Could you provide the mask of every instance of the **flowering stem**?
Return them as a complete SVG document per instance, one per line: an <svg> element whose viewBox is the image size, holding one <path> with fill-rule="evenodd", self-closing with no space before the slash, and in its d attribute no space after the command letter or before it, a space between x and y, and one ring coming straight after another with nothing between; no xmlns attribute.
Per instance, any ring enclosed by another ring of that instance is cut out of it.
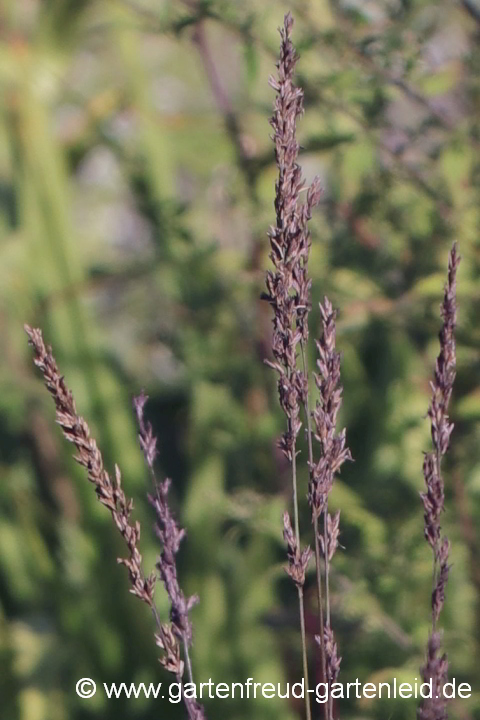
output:
<svg viewBox="0 0 480 720"><path fill-rule="evenodd" d="M305 686L305 702L306 716L307 720L311 720L311 714L309 694L308 664L306 638L303 586L297 584L299 603L300 625L301 634L302 652L303 671ZM293 493L294 515L294 530L297 543L297 547L300 547L299 515L298 510L297 476L296 471L296 444L294 441L292 455L292 481Z"/></svg>
<svg viewBox="0 0 480 720"><path fill-rule="evenodd" d="M58 368L50 347L45 345L41 330L25 326L30 345L34 348L34 363L42 372L46 386L55 403L57 420L66 439L74 444L77 450L76 461L87 470L88 480L94 485L97 496L102 505L108 509L129 550L129 556L117 560L128 568L131 587L130 591L151 609L158 631L155 635L156 644L165 652L160 661L165 668L175 676L182 690L182 696L190 720L206 720L203 709L195 700L185 697L183 690L183 664L180 658L180 650L171 625L162 624L154 600L156 578L154 573L146 577L143 570L142 556L139 550L140 524L131 520L133 502L125 496L122 486L120 469L115 465L115 475L111 476L104 467L103 458L85 420L78 414L74 398ZM145 398L137 402L141 427L140 441L148 464L153 473L156 440L152 436L151 427L143 424L143 409ZM181 537L172 518L168 515L170 536L168 541L174 543L174 551ZM182 600L186 606L185 617L193 603L185 601L178 588L175 588L177 606ZM162 490L164 496L169 486L157 486L157 494ZM158 503L165 497L158 495Z"/></svg>
<svg viewBox="0 0 480 720"><path fill-rule="evenodd" d="M319 619L320 637L321 666L324 679L327 682L325 648L323 606L322 579L322 573L319 534L318 516L314 512L313 519L315 546L315 555L317 590L317 598ZM304 340L301 343L301 351L304 377L307 379L307 386L304 403L304 408L307 424L307 433L308 451L309 467L313 464L312 426L309 402L308 385L308 360ZM324 702L324 710L325 720L328 720L328 711L327 704Z"/></svg>
<svg viewBox="0 0 480 720"><path fill-rule="evenodd" d="M188 615L189 611L197 601L196 597L186 599L177 580L176 556L181 542L186 532L178 527L168 505L167 498L170 481L166 480L161 484L157 479L155 468L155 461L157 454L157 441L150 423L145 421L144 410L148 397L142 392L138 397L134 398L134 407L139 429L139 441L152 480L154 495L148 497L157 515L156 534L163 547L156 565L159 575L163 582L171 604L171 616L174 623L177 636L181 639L183 647L183 656L189 682L193 684L193 675L189 649L192 639L191 624ZM203 718L203 712L195 705L185 699L189 713L193 717Z"/></svg>
<svg viewBox="0 0 480 720"><path fill-rule="evenodd" d="M304 604L303 587L298 587L301 632L302 642L302 651L303 669L305 684L305 702L306 716L307 720L311 720L311 713L309 695L308 665L306 642L306 631L305 627Z"/></svg>
<svg viewBox="0 0 480 720"><path fill-rule="evenodd" d="M324 547L325 569L325 591L326 613L326 625L329 629L331 625L330 614L330 602L329 579L329 555L328 532L328 495L327 497L323 514L324 522ZM327 716L329 720L333 720L333 704L330 691L330 683L328 678L326 678L329 690L326 706L327 710Z"/></svg>
<svg viewBox="0 0 480 720"><path fill-rule="evenodd" d="M421 493L424 509L424 535L433 552L433 562L431 606L432 612L432 629L427 643L426 662L421 671L424 682L433 682L433 697L423 701L417 713L419 720L428 720L432 717L446 719L447 715L446 699L443 694L443 688L448 678L448 661L446 653L441 655L441 635L437 629L438 620L445 601L445 593L450 567L448 563L450 544L447 537L443 535L440 520L444 507L445 493L444 482L441 472L441 459L448 451L453 424L449 422L448 409L456 373L456 355L455 338L456 316L456 273L460 259L455 242L449 256L448 277L441 309L443 324L440 334L440 351L435 364L434 378L431 383L432 395L428 413L430 420L433 449L424 456L423 471L426 487L426 492Z"/></svg>
<svg viewBox="0 0 480 720"><path fill-rule="evenodd" d="M190 720L205 720L203 713L198 714L198 710L186 697L184 691L184 684L182 675L178 673L176 677L177 682L180 687L182 697L188 716ZM162 624L156 606L152 604L151 609L160 634L161 635L163 631ZM189 680L192 684L191 665L188 652L188 645L185 637L184 640L185 655L187 662L187 671L189 675Z"/></svg>
<svg viewBox="0 0 480 720"><path fill-rule="evenodd" d="M320 644L322 671L326 682L328 683L326 668L325 643L324 628L325 622L323 610L323 600L321 570L321 563L319 533L318 515L314 512L315 559L316 565L317 587L317 597L319 609ZM328 529L327 525L328 511L328 496L323 515L324 521L325 581L326 624L330 627L329 569L328 549ZM310 466L313 462L312 431L309 405L308 388L307 388L305 399L305 411L307 418L307 430L309 461ZM326 704L324 702L324 710L325 720L332 718L332 703L330 693ZM301 345L303 368L304 376L308 379L308 362L303 341Z"/></svg>

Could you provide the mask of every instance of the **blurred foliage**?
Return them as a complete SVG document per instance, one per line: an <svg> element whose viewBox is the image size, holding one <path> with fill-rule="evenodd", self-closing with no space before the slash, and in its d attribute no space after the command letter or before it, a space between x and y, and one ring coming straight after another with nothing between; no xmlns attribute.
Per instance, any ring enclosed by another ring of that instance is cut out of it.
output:
<svg viewBox="0 0 480 720"><path fill-rule="evenodd" d="M458 374L451 414L456 425L448 463L445 527L452 542L453 564L444 619L451 676L473 685L473 698L452 703L451 718L480 719L480 535L479 263L480 195L480 5L473 0L293 0L289 3L222 0L4 0L0 8L0 200L3 210L0 220L0 697L4 720L64 720L181 717L181 707L143 700L78 699L74 683L85 675L100 682L167 681L156 660L150 616L129 593L125 571L114 562L123 549L110 520L71 458L53 422L53 406L33 369L22 322L41 325L110 466L117 461L143 527L142 545L147 569L154 564L156 549L145 493L148 486L131 411L131 396L144 386L150 395L149 414L159 438L161 471L175 479L172 494L178 516L188 529L179 567L187 593L198 592L193 657L197 680L295 682L301 675L295 593L283 571L282 513L290 498L290 476L274 444L283 427L272 374L263 364L270 338L270 309L259 301L267 259L266 229L273 220L274 165L267 121L273 95L266 82L274 67L283 12L291 8L297 21L294 36L300 52L299 80L305 89L306 111L300 130L306 179L320 173L326 192L313 221L311 270L315 302L326 292L339 309L338 346L343 351L344 407L342 418L356 462L346 469L334 492L331 504L341 510L343 552L337 554L333 570L333 620L338 636L344 681L412 680L419 675L429 623L431 557L422 533L422 451L430 447L427 411L448 250L456 238L463 258L459 273ZM281 700L207 702L208 718L290 720L302 710ZM348 701L340 707L342 718L412 718L414 700ZM314 578L310 575L306 595L308 633L316 633ZM302 512L306 542L310 527L305 499ZM167 614L166 598L158 589L159 612ZM318 329L318 313L313 310L310 331Z"/></svg>

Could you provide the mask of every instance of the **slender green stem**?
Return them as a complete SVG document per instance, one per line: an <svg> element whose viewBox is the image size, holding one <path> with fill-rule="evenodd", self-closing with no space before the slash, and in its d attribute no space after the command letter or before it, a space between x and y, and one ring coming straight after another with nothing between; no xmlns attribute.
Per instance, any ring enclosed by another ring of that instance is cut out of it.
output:
<svg viewBox="0 0 480 720"><path fill-rule="evenodd" d="M319 620L319 626L321 665L324 680L327 681L325 647L323 605L322 578L322 568L319 537L319 532L318 517L314 514L313 518L315 549L316 576L317 584L317 597ZM308 389L304 405L304 409L306 417L307 427L308 456L310 467L313 463L313 455L312 432L311 416L309 402ZM301 345L301 350L304 376L308 379L308 361L304 343L302 340ZM327 703L323 703L325 720L328 720L328 712Z"/></svg>
<svg viewBox="0 0 480 720"><path fill-rule="evenodd" d="M311 714L309 692L308 663L304 609L303 588L298 586L300 622L302 648L303 670L305 686L305 699L306 719L311 720ZM299 522L298 499L297 483L296 464L296 443L294 439L292 451L292 478L295 534L298 548L300 549L300 538Z"/></svg>
<svg viewBox="0 0 480 720"><path fill-rule="evenodd" d="M303 589L302 587L298 587L301 632L302 640L302 649L303 671L305 683L305 702L306 716L307 720L311 720L311 715L309 691L308 669L308 665L306 641L306 634L305 623L304 606Z"/></svg>
<svg viewBox="0 0 480 720"><path fill-rule="evenodd" d="M182 696L188 716L191 720L195 720L195 716L192 710L191 704L184 695L184 683L181 675L177 675L176 678L181 690ZM183 639L185 654L187 669L190 683L193 683L190 660L188 652L188 646L186 637L184 634ZM151 608L159 631L161 632L162 628L161 621L156 606L152 604Z"/></svg>
<svg viewBox="0 0 480 720"><path fill-rule="evenodd" d="M330 603L329 580L329 569L328 546L328 497L327 497L323 514L324 516L324 544L325 552L324 550L325 560L325 591L326 613L326 624L328 628L330 625Z"/></svg>
<svg viewBox="0 0 480 720"><path fill-rule="evenodd" d="M193 679L192 666L188 648L188 640L186 634L184 633L182 638L183 642L185 659L189 681L193 685Z"/></svg>
<svg viewBox="0 0 480 720"><path fill-rule="evenodd" d="M330 614L330 599L329 576L329 559L328 555L329 551L328 544L328 495L327 497L323 514L324 516L324 546L325 568L325 591L326 613L326 627L330 628L331 621ZM331 696L329 679L327 677L326 679L329 691L326 705L328 705L328 720L333 720L333 701Z"/></svg>
<svg viewBox="0 0 480 720"><path fill-rule="evenodd" d="M161 633L162 626L161 621L159 616L158 611L155 605L152 605L151 608L158 628Z"/></svg>

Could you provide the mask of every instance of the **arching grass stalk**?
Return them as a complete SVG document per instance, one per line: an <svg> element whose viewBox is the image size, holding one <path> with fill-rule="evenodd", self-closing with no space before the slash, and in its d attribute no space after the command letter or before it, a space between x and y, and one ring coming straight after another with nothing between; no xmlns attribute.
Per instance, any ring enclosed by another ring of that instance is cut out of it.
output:
<svg viewBox="0 0 480 720"><path fill-rule="evenodd" d="M55 403L56 419L62 430L64 437L75 446L77 453L75 460L86 469L88 480L93 484L99 502L110 511L114 523L126 543L129 553L127 558L118 558L118 562L127 567L130 583L130 591L150 608L156 623L155 642L163 651L160 661L167 671L173 674L182 689L182 696L189 720L206 720L203 707L183 692L184 682L184 664L182 660L178 641L185 633L187 641L191 638L191 628L188 617L188 612L196 600L195 596L186 600L176 582L175 555L184 532L177 527L166 501L169 482L157 483L157 493L155 499L150 499L157 512L157 534L163 545L163 551L157 562L157 569L167 589L171 603L170 623L161 623L154 599L156 574L152 573L146 578L142 565L142 556L138 547L140 536L140 523L131 521L133 501L127 498L122 487L120 469L115 465L115 475L111 477L105 468L103 458L84 418L78 414L73 396L60 372L50 347L45 345L41 330L24 326L34 353L34 362L43 374L45 384ZM143 425L140 435L140 441L149 464L154 462L156 441L149 425ZM143 395L137 402L142 420L143 406L146 399Z"/></svg>

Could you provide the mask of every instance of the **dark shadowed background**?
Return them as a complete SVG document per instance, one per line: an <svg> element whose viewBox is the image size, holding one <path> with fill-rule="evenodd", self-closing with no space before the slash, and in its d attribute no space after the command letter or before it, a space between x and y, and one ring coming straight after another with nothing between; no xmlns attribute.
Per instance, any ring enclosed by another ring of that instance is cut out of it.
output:
<svg viewBox="0 0 480 720"><path fill-rule="evenodd" d="M301 666L295 590L283 571L282 513L290 501L290 476L274 443L285 423L277 402L274 375L262 362L269 353L270 308L259 300L268 259L267 228L272 223L275 170L269 123L273 93L266 82L274 67L283 13L292 9L306 112L299 129L306 180L320 174L325 195L312 221L313 337L318 333L317 302L326 292L339 310L337 347L343 352L344 405L341 419L356 463L346 466L332 494L332 509L341 508L342 546L332 569L333 617L342 663L342 681L412 681L419 673L430 622L431 554L423 538L422 451L430 449L428 406L448 252L455 238L463 258L459 272L458 374L450 413L456 427L445 467L448 506L443 525L452 542L452 566L443 621L451 676L473 685L472 699L452 702L451 718L480 720L480 458L479 319L480 311L480 4L475 0L291 0L203 0L4 0L0 8L0 330L0 715L3 720L147 720L183 717L183 708L157 700L79 700L74 683L83 676L102 682L168 681L158 662L149 612L129 592L125 569L115 563L123 544L54 424L54 408L32 364L22 323L41 326L111 469L118 462L143 530L141 547L149 570L157 551L146 495L148 480L137 443L131 400L142 387L152 397L146 411L158 435L160 472L173 477L172 503L188 534L179 559L184 590L198 593L193 656L197 681L299 681ZM282 700L207 701L208 719L292 720L303 710ZM343 701L340 717L402 720L414 717L415 700ZM313 574L307 578L307 620L313 661L316 610ZM302 514L306 541L310 542L306 465L301 462ZM159 612L166 617L167 601L159 587Z"/></svg>

